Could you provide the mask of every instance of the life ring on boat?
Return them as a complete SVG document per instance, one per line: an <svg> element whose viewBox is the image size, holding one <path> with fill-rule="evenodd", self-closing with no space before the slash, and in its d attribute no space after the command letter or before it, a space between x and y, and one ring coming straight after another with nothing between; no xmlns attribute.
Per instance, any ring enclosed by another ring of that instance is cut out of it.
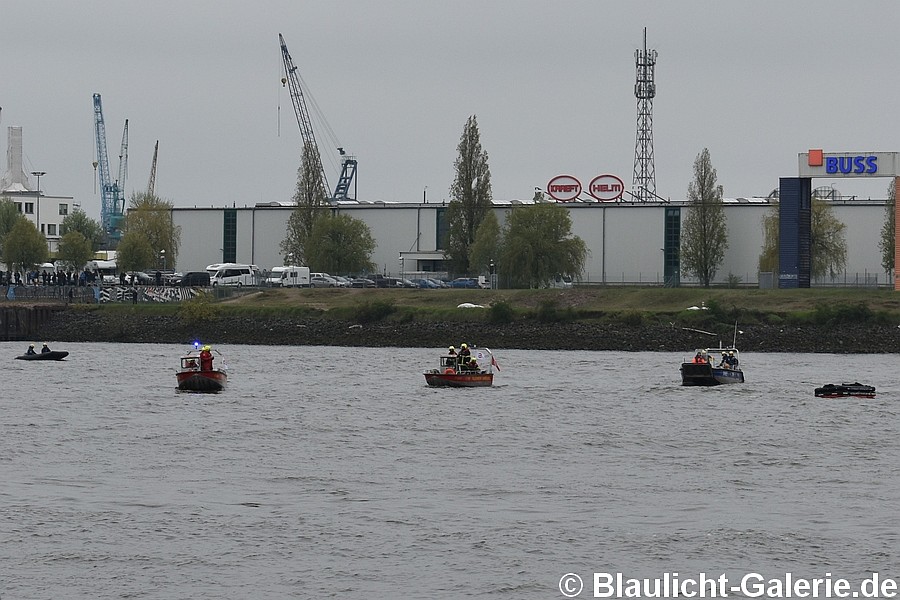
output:
<svg viewBox="0 0 900 600"><path fill-rule="evenodd" d="M444 370L444 374L456 374L456 373L455 369L451 368L447 368Z"/></svg>

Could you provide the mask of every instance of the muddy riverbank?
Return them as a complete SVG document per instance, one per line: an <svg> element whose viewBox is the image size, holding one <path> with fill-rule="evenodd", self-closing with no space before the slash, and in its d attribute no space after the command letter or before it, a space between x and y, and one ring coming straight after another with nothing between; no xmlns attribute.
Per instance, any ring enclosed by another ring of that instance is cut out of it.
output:
<svg viewBox="0 0 900 600"><path fill-rule="evenodd" d="M232 317L190 322L176 316L140 315L95 311L69 311L57 312L42 328L42 339L64 342L189 343L197 339L216 344L294 345L323 345L373 347L442 347L463 342L495 348L577 350L661 351L686 351L698 347L713 347L731 343L733 331L722 331L713 337L672 324L631 326L622 324L568 323L542 323L529 320L505 324L474 322L397 322L387 321L365 324L322 318L276 317ZM896 353L900 347L900 329L895 325L782 326L764 325L743 325L736 344L742 351L822 353Z"/></svg>

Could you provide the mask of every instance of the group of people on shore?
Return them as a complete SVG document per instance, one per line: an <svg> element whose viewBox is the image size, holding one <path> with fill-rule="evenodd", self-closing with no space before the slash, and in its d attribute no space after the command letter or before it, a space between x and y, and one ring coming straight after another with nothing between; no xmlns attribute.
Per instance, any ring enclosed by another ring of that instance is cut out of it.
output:
<svg viewBox="0 0 900 600"><path fill-rule="evenodd" d="M462 343L458 352L454 346L450 346L448 350L447 366L455 369L460 372L480 372L480 367L475 358L471 355L471 351L466 343Z"/></svg>
<svg viewBox="0 0 900 600"><path fill-rule="evenodd" d="M19 271L0 271L0 285L11 286L33 285L38 286L82 286L91 285L97 281L100 277L97 273L85 270L79 273L74 271L61 271L57 272L47 271L26 271L23 278L23 274Z"/></svg>

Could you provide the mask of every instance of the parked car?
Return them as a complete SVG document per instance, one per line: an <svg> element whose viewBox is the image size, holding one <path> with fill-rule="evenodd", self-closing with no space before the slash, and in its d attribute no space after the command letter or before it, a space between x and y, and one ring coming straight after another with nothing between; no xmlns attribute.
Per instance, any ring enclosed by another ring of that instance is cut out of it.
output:
<svg viewBox="0 0 900 600"><path fill-rule="evenodd" d="M351 287L351 279L346 277L333 275L331 276L336 282L338 287Z"/></svg>
<svg viewBox="0 0 900 600"><path fill-rule="evenodd" d="M471 288L476 289L479 287L477 279L473 278L467 278L463 277L461 278L457 278L450 282L450 287L455 288Z"/></svg>
<svg viewBox="0 0 900 600"><path fill-rule="evenodd" d="M377 286L373 280L365 278L356 278L351 280L351 288L374 288Z"/></svg>
<svg viewBox="0 0 900 600"><path fill-rule="evenodd" d="M130 285L151 285L155 283L155 278L144 272L139 271L132 273L126 273L126 282Z"/></svg>
<svg viewBox="0 0 900 600"><path fill-rule="evenodd" d="M321 275L319 276L315 276L310 278L310 286L314 288L327 287L337 287L337 282L332 278L328 276Z"/></svg>
<svg viewBox="0 0 900 600"><path fill-rule="evenodd" d="M210 286L210 274L205 271L201 271L197 272L186 272L180 279L177 284L177 285L185 287L206 286Z"/></svg>
<svg viewBox="0 0 900 600"><path fill-rule="evenodd" d="M449 288L449 284L446 282L442 280L433 278L428 278L428 280L432 282L439 288Z"/></svg>
<svg viewBox="0 0 900 600"><path fill-rule="evenodd" d="M411 280L418 288L427 289L435 289L441 287L431 280L424 278L419 279L415 279Z"/></svg>

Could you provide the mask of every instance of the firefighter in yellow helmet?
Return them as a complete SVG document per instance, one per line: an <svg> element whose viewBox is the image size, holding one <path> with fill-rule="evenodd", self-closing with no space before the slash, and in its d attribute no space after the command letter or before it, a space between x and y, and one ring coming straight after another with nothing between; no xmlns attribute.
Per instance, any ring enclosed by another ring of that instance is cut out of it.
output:
<svg viewBox="0 0 900 600"><path fill-rule="evenodd" d="M471 353L466 343L462 343L460 346L460 349L458 353L458 359L457 361L461 368L467 368L471 355Z"/></svg>
<svg viewBox="0 0 900 600"><path fill-rule="evenodd" d="M213 371L213 357L211 351L211 347L208 345L204 345L199 355L200 359L200 367L202 371Z"/></svg>

